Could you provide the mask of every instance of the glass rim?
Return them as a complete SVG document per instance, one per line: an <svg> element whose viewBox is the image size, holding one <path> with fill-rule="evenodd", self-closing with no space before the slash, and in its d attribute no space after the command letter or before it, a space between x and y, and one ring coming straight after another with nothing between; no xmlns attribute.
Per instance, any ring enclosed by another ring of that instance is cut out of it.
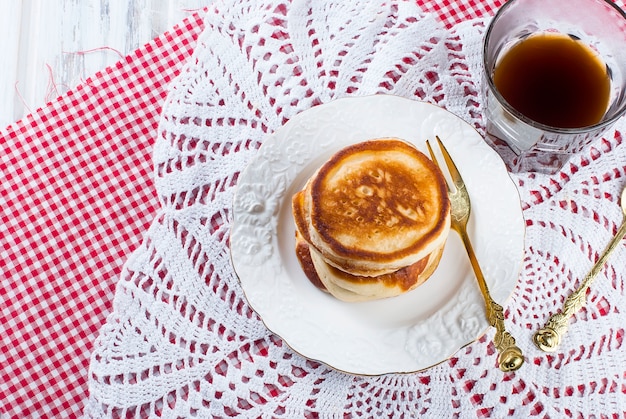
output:
<svg viewBox="0 0 626 419"><path fill-rule="evenodd" d="M507 0L498 10L490 22L484 36L482 52L482 58L483 70L490 90L496 97L500 105L517 119L535 128L548 132L558 134L583 134L595 131L602 128L606 128L616 122L616 120L623 116L626 111L626 101L614 115L609 118L601 120L595 124L581 127L569 128L556 127L538 122L526 116L510 105L497 89L491 73L488 69L487 56L487 49L494 25L502 14L513 4L519 2L519 0ZM613 8L626 22L626 13L618 6L610 0L598 0Z"/></svg>

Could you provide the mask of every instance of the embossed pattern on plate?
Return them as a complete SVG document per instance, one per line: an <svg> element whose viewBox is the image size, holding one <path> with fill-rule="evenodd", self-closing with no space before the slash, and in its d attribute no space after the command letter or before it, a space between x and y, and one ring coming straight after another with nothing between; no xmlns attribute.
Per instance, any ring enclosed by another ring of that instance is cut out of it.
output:
<svg viewBox="0 0 626 419"><path fill-rule="evenodd" d="M478 338L488 328L482 298L458 235L451 232L438 269L426 283L415 290L395 298L361 303L345 303L317 290L301 272L294 250L295 227L291 213L291 196L301 188L314 171L336 151L349 144L374 138L395 137L409 141L426 154L425 140L438 136L443 140L465 179L472 201L472 216L468 230L494 299L504 305L517 283L524 250L524 223L518 194L500 158L471 126L451 113L436 106L395 96L378 95L343 99L312 108L294 117L267 139L253 160L240 176L233 209L233 223L230 240L232 260L247 299L269 329L281 337L298 353L346 372L369 375L422 370L447 359L462 347Z"/></svg>

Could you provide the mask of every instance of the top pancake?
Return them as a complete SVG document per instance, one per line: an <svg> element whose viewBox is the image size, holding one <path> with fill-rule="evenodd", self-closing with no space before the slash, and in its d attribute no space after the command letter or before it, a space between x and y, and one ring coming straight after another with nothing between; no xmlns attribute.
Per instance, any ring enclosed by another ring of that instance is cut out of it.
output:
<svg viewBox="0 0 626 419"><path fill-rule="evenodd" d="M378 275L396 270L416 262L437 248L447 237L449 229L449 214L450 206L445 181L439 169L422 153L413 146L399 139L378 139L354 144L341 150L329 159L310 179L300 199L300 227L305 226L307 239L326 259L331 264L347 272L363 275Z"/></svg>

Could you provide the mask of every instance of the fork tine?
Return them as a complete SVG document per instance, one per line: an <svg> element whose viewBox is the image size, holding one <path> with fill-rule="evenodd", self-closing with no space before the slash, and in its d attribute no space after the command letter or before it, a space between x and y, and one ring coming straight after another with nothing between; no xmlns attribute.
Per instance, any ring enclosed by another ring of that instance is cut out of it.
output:
<svg viewBox="0 0 626 419"><path fill-rule="evenodd" d="M441 170L441 169L436 158L429 142L429 140L426 140L426 144L431 157L431 159L436 166Z"/></svg>
<svg viewBox="0 0 626 419"><path fill-rule="evenodd" d="M436 136L437 141L442 152L443 157L448 169L453 182L457 188L461 187L464 183L464 182L456 165L452 159L444 144L438 136ZM432 151L427 143L427 145L432 156Z"/></svg>
<svg viewBox="0 0 626 419"><path fill-rule="evenodd" d="M429 142L429 140L426 140L426 144L432 161L439 169L439 170L443 172L443 171L433 151ZM447 189L451 194L452 191L448 182L444 174L444 180L446 184Z"/></svg>

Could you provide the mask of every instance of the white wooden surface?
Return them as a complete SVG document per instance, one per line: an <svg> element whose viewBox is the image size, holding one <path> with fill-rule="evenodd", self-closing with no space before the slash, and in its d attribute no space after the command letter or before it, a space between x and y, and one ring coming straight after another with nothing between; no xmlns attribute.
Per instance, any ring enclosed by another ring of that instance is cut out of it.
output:
<svg viewBox="0 0 626 419"><path fill-rule="evenodd" d="M3 56L0 60L0 129L41 107L95 73L115 63L121 58L118 52L125 55L163 33L194 12L208 5L210 0L0 0L0 50Z"/></svg>

